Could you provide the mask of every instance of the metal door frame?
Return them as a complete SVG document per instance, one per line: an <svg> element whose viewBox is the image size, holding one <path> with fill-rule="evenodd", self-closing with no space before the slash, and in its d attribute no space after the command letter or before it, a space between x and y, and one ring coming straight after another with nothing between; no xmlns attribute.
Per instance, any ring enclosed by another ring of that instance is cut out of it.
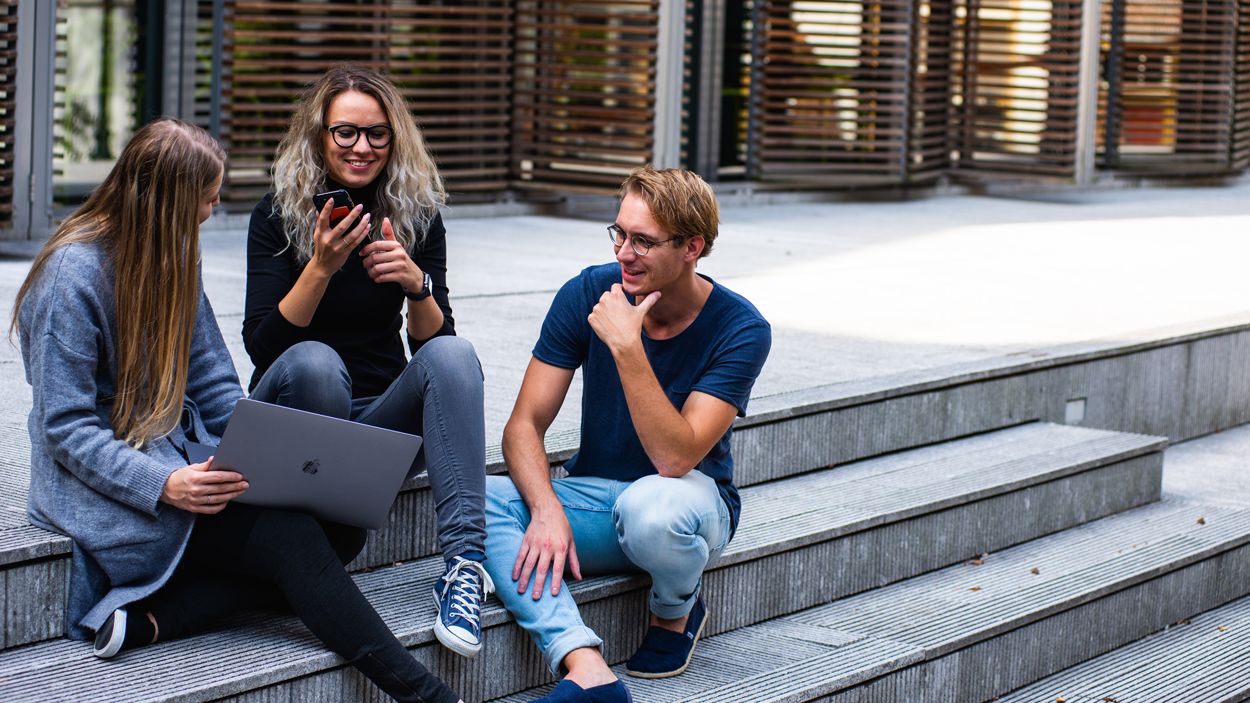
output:
<svg viewBox="0 0 1250 703"><path fill-rule="evenodd" d="M52 234L58 215L53 205L53 120L56 48L56 3L43 0L25 0L18 5L17 16L18 35L16 68L14 180L14 211L11 229L0 230L0 240L21 241L41 240ZM194 121L196 9L196 0L177 0L165 3L161 53L164 60L160 109L163 114Z"/></svg>

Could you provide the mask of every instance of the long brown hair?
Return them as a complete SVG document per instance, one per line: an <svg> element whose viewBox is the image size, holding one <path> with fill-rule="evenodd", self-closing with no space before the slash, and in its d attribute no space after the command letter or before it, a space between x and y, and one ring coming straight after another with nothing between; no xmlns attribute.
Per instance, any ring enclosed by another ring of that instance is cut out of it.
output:
<svg viewBox="0 0 1250 703"><path fill-rule="evenodd" d="M316 212L313 206L313 195L323 187L326 175L323 148L324 127L331 103L341 93L355 91L372 97L379 103L393 131L389 161L381 174L372 220L378 228L384 216L390 216L397 240L409 251L422 241L438 208L446 199L443 183L421 133L399 90L386 76L370 68L352 64L343 64L332 68L305 90L296 107L288 131L279 144L273 168L274 197L273 209L281 218L288 245L294 249L299 262L311 260Z"/></svg>
<svg viewBox="0 0 1250 703"><path fill-rule="evenodd" d="M190 344L198 301L199 205L223 172L225 155L219 144L203 129L176 119L162 118L145 125L132 137L108 176L79 209L66 219L41 250L17 295L10 332L19 327L18 311L50 257L61 247L74 243L95 243L104 248L113 263L116 324L116 396L110 413L115 436L137 447L172 430L178 420L186 390Z"/></svg>

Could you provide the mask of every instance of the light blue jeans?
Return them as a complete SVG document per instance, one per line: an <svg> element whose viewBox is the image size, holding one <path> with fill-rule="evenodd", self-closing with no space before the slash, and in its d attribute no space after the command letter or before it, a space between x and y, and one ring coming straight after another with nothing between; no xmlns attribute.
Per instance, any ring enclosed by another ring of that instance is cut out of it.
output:
<svg viewBox="0 0 1250 703"><path fill-rule="evenodd" d="M427 341L413 356L404 370L379 397L351 398L351 379L338 353L323 343L308 340L289 347L267 370L251 394L253 399L422 436L423 445L409 475L427 469L435 505L437 532L441 554L448 560L467 551L483 552L485 539L484 496L485 442L482 370L472 344L457 336L441 336Z"/></svg>
<svg viewBox="0 0 1250 703"><path fill-rule="evenodd" d="M660 618L670 619L688 615L698 594L704 569L726 547L730 532L729 512L713 480L696 470L679 479L651 475L629 483L594 477L571 477L553 481L553 486L569 520L582 576L644 571L653 578L648 609ZM548 577L539 600L532 599L533 582L524 593L519 593L511 572L531 517L528 508L509 477L488 475L486 488L487 538L486 567L496 585L496 594L538 646L553 673L557 673L565 656L576 648L601 646L602 640L582 622L577 606L565 585L552 597Z"/></svg>

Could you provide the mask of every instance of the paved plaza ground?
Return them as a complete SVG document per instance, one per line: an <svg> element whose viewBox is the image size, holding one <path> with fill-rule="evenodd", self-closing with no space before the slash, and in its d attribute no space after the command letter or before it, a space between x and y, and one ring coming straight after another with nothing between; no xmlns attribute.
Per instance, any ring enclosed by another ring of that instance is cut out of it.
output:
<svg viewBox="0 0 1250 703"><path fill-rule="evenodd" d="M1245 269L1250 258L1250 180L1223 187L1119 190L1056 195L1039 198L951 196L901 202L792 204L725 208L714 254L699 269L754 301L774 327L773 353L756 387L751 410L779 406L794 393L812 389L855 388L901 374L943 370L1004 359L1046 355L1058 347L1094 340L1118 341L1153 338L1163 329L1200 328L1250 319L1250 290ZM450 285L458 332L475 343L487 376L487 444L497 443L544 314L557 288L584 266L611 259L604 221L540 216L460 217L453 206L448 213ZM243 220L236 216L205 225L203 241L205 283L244 383L252 368L240 342L245 274ZM0 392L8 422L25 415L31 401L16 347L0 344ZM0 313L8 321L15 292L30 264L25 258L0 258ZM574 393L554 428L567 436L577 425Z"/></svg>

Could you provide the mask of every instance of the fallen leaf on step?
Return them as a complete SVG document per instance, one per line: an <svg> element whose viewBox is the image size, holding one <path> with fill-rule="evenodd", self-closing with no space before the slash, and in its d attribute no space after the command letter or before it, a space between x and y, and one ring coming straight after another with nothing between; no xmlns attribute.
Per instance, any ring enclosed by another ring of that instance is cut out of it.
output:
<svg viewBox="0 0 1250 703"><path fill-rule="evenodd" d="M1034 575L1040 575L1040 570L1036 567L1034 567L1030 569L1030 573Z"/></svg>
<svg viewBox="0 0 1250 703"><path fill-rule="evenodd" d="M1106 696L1101 700L1105 703L1117 703L1117 699L1114 698L1110 696Z"/></svg>
<svg viewBox="0 0 1250 703"><path fill-rule="evenodd" d="M1174 624L1179 625L1186 625L1190 624L1190 620L1188 619L1183 619Z"/></svg>
<svg viewBox="0 0 1250 703"><path fill-rule="evenodd" d="M1227 632L1229 628L1225 626L1219 626L1218 625L1217 630L1221 632Z"/></svg>
<svg viewBox="0 0 1250 703"><path fill-rule="evenodd" d="M1056 703L1066 703L1066 698L1065 698L1061 696L1055 698Z"/></svg>
<svg viewBox="0 0 1250 703"><path fill-rule="evenodd" d="M971 587L967 590L972 591L980 591L982 587L976 586L972 587Z"/></svg>
<svg viewBox="0 0 1250 703"><path fill-rule="evenodd" d="M1201 525L1205 525L1206 523L1205 518L1200 516L1197 520L1197 524Z"/></svg>
<svg viewBox="0 0 1250 703"><path fill-rule="evenodd" d="M984 563L983 560L978 558L979 559L974 559L968 562L969 565L978 566L982 565Z"/></svg>

